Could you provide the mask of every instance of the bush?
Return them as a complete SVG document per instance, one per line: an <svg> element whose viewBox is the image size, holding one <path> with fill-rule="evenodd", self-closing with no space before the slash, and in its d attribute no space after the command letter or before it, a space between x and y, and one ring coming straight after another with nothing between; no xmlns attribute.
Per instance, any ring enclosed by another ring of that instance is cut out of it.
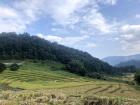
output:
<svg viewBox="0 0 140 105"><path fill-rule="evenodd" d="M6 65L2 63L0 63L0 73L4 71L6 69Z"/></svg>
<svg viewBox="0 0 140 105"><path fill-rule="evenodd" d="M17 64L13 64L10 66L10 70L13 71L17 71L19 69L19 65Z"/></svg>
<svg viewBox="0 0 140 105"><path fill-rule="evenodd" d="M140 72L136 73L134 78L137 83L140 84Z"/></svg>
<svg viewBox="0 0 140 105"><path fill-rule="evenodd" d="M89 97L85 97L84 100L84 105L124 105L124 100L121 98L113 98L105 97L91 96L87 96ZM125 103L125 105L126 105L126 104ZM128 104L127 103L127 105L128 105Z"/></svg>
<svg viewBox="0 0 140 105"><path fill-rule="evenodd" d="M105 79L105 78L103 74L95 72L96 73L88 73L87 76L91 78L98 79L106 80Z"/></svg>

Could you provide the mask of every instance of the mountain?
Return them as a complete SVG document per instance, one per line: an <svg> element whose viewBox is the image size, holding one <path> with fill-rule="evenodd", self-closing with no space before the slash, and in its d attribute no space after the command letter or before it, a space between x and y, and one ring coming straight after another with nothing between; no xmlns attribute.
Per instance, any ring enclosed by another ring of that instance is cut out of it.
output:
<svg viewBox="0 0 140 105"><path fill-rule="evenodd" d="M122 62L115 66L120 67L131 66L135 66L136 68L140 68L140 60L128 60L130 61Z"/></svg>
<svg viewBox="0 0 140 105"><path fill-rule="evenodd" d="M137 55L123 56L112 56L104 58L102 60L109 63L110 64L114 66L122 62L125 62L133 60L138 60L139 62L140 58L140 54L135 54Z"/></svg>
<svg viewBox="0 0 140 105"><path fill-rule="evenodd" d="M57 62L59 62L65 65L65 67L64 69L70 72L78 74L84 76L92 76L92 74L95 75L94 73L104 73L111 74L115 73L114 68L107 63L102 61L97 58L93 57L89 54L86 52L80 51L76 49L67 47L59 44L50 42L44 39L37 37L38 36L27 34L29 33L17 34L13 32L9 33L1 33L0 36L0 59L15 59L24 60L28 59L35 60L49 60Z"/></svg>

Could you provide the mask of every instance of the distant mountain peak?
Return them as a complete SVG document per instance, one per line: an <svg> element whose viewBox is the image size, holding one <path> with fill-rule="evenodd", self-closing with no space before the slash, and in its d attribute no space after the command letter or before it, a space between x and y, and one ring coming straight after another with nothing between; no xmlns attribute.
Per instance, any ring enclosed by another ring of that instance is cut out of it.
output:
<svg viewBox="0 0 140 105"><path fill-rule="evenodd" d="M114 66L115 65L119 64L119 63L128 61L133 60L140 60L140 54L134 54L136 55L123 56L111 56L101 59L106 62L107 62L112 65Z"/></svg>

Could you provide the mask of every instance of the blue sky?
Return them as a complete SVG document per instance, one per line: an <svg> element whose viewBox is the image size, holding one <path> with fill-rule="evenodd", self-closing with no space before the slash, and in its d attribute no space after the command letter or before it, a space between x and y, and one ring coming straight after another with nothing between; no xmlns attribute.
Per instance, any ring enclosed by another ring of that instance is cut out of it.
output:
<svg viewBox="0 0 140 105"><path fill-rule="evenodd" d="M101 58L108 56L117 55L129 55L133 54L140 53L140 0L0 0L0 32L15 32L20 33L27 32L32 35L36 35L42 38L65 45L71 47L85 51L89 52L91 54L96 57Z"/></svg>

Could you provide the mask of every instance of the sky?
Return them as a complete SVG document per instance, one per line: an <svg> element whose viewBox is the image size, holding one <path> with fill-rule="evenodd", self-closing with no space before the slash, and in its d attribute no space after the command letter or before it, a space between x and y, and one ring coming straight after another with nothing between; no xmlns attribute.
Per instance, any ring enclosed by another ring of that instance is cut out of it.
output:
<svg viewBox="0 0 140 105"><path fill-rule="evenodd" d="M35 35L50 41L65 45L71 47L88 52L95 57L102 58L109 56L113 56L126 55L136 54L140 53L140 0L0 0L0 32L15 32L20 33L27 32L31 34L31 35Z"/></svg>

